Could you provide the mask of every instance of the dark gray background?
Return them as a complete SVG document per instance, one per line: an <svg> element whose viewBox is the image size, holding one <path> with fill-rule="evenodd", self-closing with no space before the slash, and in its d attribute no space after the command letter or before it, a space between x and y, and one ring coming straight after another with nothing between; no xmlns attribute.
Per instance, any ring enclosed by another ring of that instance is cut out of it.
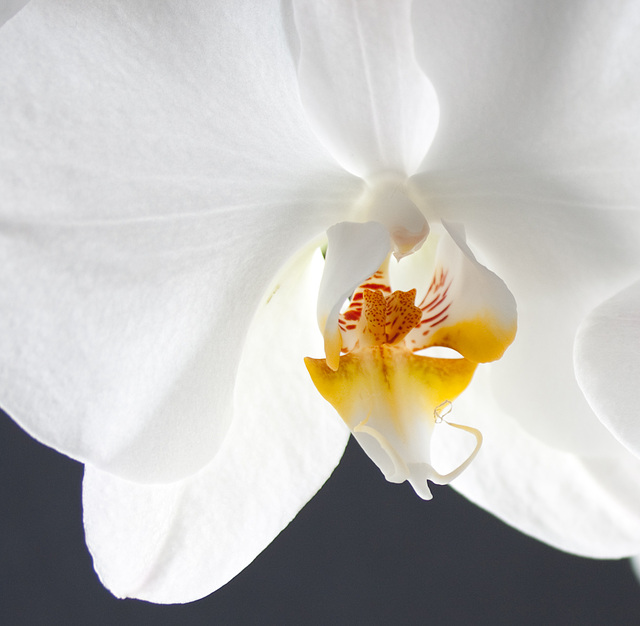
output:
<svg viewBox="0 0 640 626"><path fill-rule="evenodd" d="M117 601L97 582L83 538L80 496L82 466L33 441L0 412L0 625L24 625L233 624L542 624L640 624L640 588L627 562L592 561L563 554L524 536L474 506L448 487L434 487L434 501L422 502L408 486L387 484L379 472L352 441L342 462L323 489L280 536L246 570L214 595L189 605L159 606L131 600Z"/></svg>

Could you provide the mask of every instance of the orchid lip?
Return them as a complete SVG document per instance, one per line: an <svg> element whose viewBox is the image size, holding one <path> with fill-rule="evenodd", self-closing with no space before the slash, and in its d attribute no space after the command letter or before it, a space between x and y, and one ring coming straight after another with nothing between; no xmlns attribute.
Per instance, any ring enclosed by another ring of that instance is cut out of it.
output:
<svg viewBox="0 0 640 626"><path fill-rule="evenodd" d="M336 328L325 327L325 346L331 345L325 359L304 359L310 375L319 393L332 404L364 450L391 483L409 481L420 497L431 499L427 480L447 485L468 467L479 452L483 438L476 428L447 421L453 402L470 384L478 363L499 358L515 335L515 309L492 312L490 300L512 303L510 294L495 299L493 291L506 288L498 278L477 262L468 248L457 243L445 228L438 228L428 239L424 256L433 261L430 271L414 274L429 284L416 304L416 287L404 291L391 289L390 278L391 255L365 280L352 291L346 306L338 316ZM443 424L475 437L475 445L451 471L440 473L431 462L431 442L435 426ZM332 241L342 241L351 246L347 259L355 257L353 240L333 236L328 249L329 255ZM481 289L465 289L465 285L487 285L488 296L484 298ZM445 358L428 353L434 349L446 351ZM358 229L349 224L348 234L358 233ZM363 224L365 234L373 230ZM363 250L362 258L372 252ZM328 303L334 309L340 304ZM341 224L332 228L339 231Z"/></svg>
<svg viewBox="0 0 640 626"><path fill-rule="evenodd" d="M432 499L432 495L427 483L427 479L438 485L447 485L461 474L471 463L475 458L480 450L483 440L483 436L479 430L469 426L457 424L448 421L438 412L438 408L444 405L451 407L452 403L447 400L434 409L434 425L443 423L455 428L468 432L474 436L476 440L475 447L465 460L454 469L445 474L438 472L431 463L405 463L400 455L380 432L366 425L368 420L364 420L353 429L354 436L365 452L379 467L389 482L398 483L409 481L418 496L426 500ZM386 455L387 461L381 457L381 453Z"/></svg>

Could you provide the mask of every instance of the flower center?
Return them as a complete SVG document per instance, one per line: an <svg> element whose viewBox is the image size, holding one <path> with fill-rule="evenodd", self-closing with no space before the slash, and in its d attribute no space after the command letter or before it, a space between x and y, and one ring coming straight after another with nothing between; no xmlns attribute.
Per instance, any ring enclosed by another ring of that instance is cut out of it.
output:
<svg viewBox="0 0 640 626"><path fill-rule="evenodd" d="M433 249L424 253L431 266L412 274L414 278L427 279L423 297L416 305L416 287L405 291L390 289L389 255L381 267L351 292L348 305L335 319L335 328L326 321L332 316L319 315L327 349L326 359L305 358L305 363L317 390L338 412L364 450L391 482L409 481L417 493L426 500L432 497L426 480L445 485L467 468L481 447L482 435L474 428L448 422L445 418L455 400L469 385L478 363L499 358L515 336L515 302L500 279L477 262L463 240L459 243L443 228L440 233L430 235L425 246ZM441 474L431 465L431 440L436 424L442 423L471 434L475 439L474 449L464 451L464 461L449 473ZM431 347L443 347L455 350L460 358L436 358L415 353ZM340 276L333 267L328 275L332 237L331 231L324 275ZM319 304L319 310L337 310L335 301ZM424 252L420 252L399 262L405 264ZM359 261L351 249L350 263ZM347 225L344 230L352 234L355 226Z"/></svg>
<svg viewBox="0 0 640 626"><path fill-rule="evenodd" d="M383 267L354 291L349 307L340 317L339 325L344 345L337 371L331 370L323 359L305 359L308 370L317 389L336 409L367 453L392 483L409 480L421 497L428 499L432 496L425 482L428 478L437 482L448 482L453 476L443 476L434 470L430 463L430 440L434 425L444 420L439 408L447 405L464 390L470 381L476 365L465 359L438 359L415 355L407 345L406 338L411 331L421 326L423 309L415 305L416 290L391 292L387 276L388 258ZM429 293L424 311L432 318L434 299ZM481 438L478 434L474 457L480 446Z"/></svg>
<svg viewBox="0 0 640 626"><path fill-rule="evenodd" d="M385 286L381 288L369 288L375 286L365 283L354 295L351 305L339 322L339 327L344 333L355 330L356 340L356 347L361 349L372 346L379 346L384 344L395 345L404 340L408 333L420 323L422 316L422 310L414 305L416 293L415 289L406 292L396 291L388 295L389 288Z"/></svg>

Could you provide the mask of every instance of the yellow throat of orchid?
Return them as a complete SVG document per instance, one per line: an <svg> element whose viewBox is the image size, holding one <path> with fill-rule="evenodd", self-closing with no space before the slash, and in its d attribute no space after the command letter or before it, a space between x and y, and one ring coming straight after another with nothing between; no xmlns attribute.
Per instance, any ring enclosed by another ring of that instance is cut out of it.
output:
<svg viewBox="0 0 640 626"><path fill-rule="evenodd" d="M474 428L448 422L444 418L451 409L452 402L469 386L478 362L498 359L515 336L515 303L512 315L500 316L475 300L463 316L454 299L470 272L488 272L493 279L498 279L471 257L451 261L452 251L464 257L466 251L455 247L447 240L444 247L448 262L437 262L428 288L419 305L415 305L416 289L392 292L389 279L389 256L375 273L358 286L338 320L338 341L328 342L326 359L305 358L305 363L314 384L321 395L335 408L365 451L391 482L409 481L421 498L432 498L426 480L446 485L469 465L480 449L483 436ZM435 425L442 422L475 436L475 448L460 465L443 476L431 465L431 440ZM444 346L458 351L461 358L438 358L414 353L433 346Z"/></svg>

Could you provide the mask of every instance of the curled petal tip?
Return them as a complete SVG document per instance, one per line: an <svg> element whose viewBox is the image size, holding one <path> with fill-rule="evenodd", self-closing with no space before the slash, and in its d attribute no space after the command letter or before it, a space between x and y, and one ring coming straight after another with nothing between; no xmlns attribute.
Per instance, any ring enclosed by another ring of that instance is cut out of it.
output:
<svg viewBox="0 0 640 626"><path fill-rule="evenodd" d="M337 332L325 335L325 339L324 343L326 360L327 366L332 370L336 372L339 366L340 356L342 345L341 333L340 335L339 329Z"/></svg>

